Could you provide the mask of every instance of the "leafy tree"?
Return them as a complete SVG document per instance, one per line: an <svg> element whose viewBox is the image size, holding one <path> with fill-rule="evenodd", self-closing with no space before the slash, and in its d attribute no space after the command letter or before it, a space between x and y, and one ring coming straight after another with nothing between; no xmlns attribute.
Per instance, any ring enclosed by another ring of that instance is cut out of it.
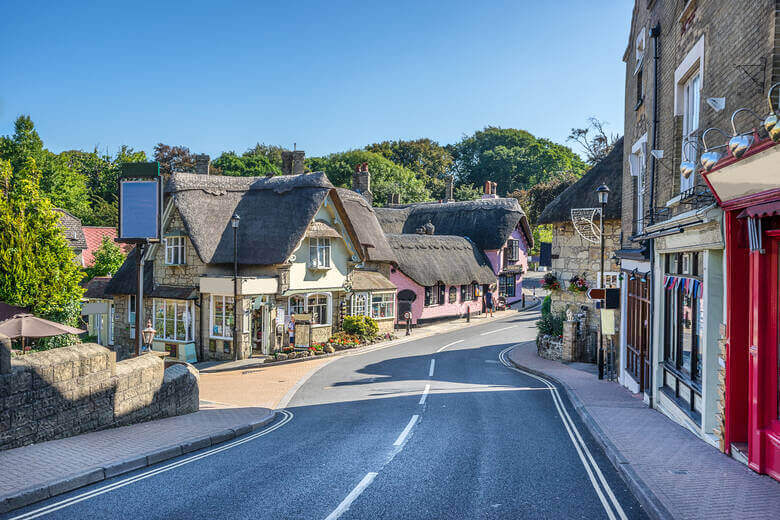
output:
<svg viewBox="0 0 780 520"><path fill-rule="evenodd" d="M250 148L244 155L262 156L266 158L270 164L276 167L280 172L282 165L282 152L286 150L282 147L274 145L267 145L263 143L257 143L254 147Z"/></svg>
<svg viewBox="0 0 780 520"><path fill-rule="evenodd" d="M476 187L472 184L462 184L455 187L454 193L454 197L456 201L463 201L476 200L481 198L483 192L480 188Z"/></svg>
<svg viewBox="0 0 780 520"><path fill-rule="evenodd" d="M94 254L94 264L85 269L87 275L89 279L100 276L109 276L115 274L124 262L126 256L115 242L109 238L104 236L100 245Z"/></svg>
<svg viewBox="0 0 780 520"><path fill-rule="evenodd" d="M406 168L416 173L418 177L424 181L427 188L435 199L443 199L445 195L446 177L452 168L453 160L452 156L448 150L435 141L427 138L412 140L383 141L366 146L365 150L377 153L397 164Z"/></svg>
<svg viewBox="0 0 780 520"><path fill-rule="evenodd" d="M607 135L604 129L607 123L600 120L595 117L589 117L587 126L583 128L572 128L567 140L578 143L583 149L586 155L586 162L591 165L594 165L606 157L612 149L620 136L616 134Z"/></svg>
<svg viewBox="0 0 780 520"><path fill-rule="evenodd" d="M232 151L222 153L212 164L216 172L223 175L236 176L253 176L276 175L281 173L281 167L274 164L267 156L262 153L254 153L255 148L249 150L240 156Z"/></svg>
<svg viewBox="0 0 780 520"><path fill-rule="evenodd" d="M566 172L557 175L549 180L533 185L528 189L520 190L516 190L508 194L509 197L516 198L526 213L531 227L535 226L538 218L546 206L568 187L577 181L579 177L571 173Z"/></svg>
<svg viewBox="0 0 780 520"><path fill-rule="evenodd" d="M15 129L13 136L4 136L0 138L0 157L10 162L12 171L17 174L25 169L28 163L29 159L33 159L40 174L39 187L55 206L66 210L78 217L83 219L88 217L90 212L89 191L84 177L70 168L64 159L44 148L43 142L34 127L34 123L29 116L24 115L17 118L14 125Z"/></svg>
<svg viewBox="0 0 780 520"><path fill-rule="evenodd" d="M12 168L9 160L0 159L0 300L10 304L29 308L35 314L45 318L75 326L79 315L79 300L84 290L78 285L83 275L58 223L58 216L48 198L41 193L40 184L42 174L33 158L28 158L18 171ZM50 346L60 346L73 341L72 337L64 336L44 343Z"/></svg>
<svg viewBox="0 0 780 520"><path fill-rule="evenodd" d="M482 186L486 180L497 182L499 194L506 194L521 189L526 189L535 184L546 181L562 172L570 172L580 176L585 170L585 163L569 148L555 143L547 139L537 138L528 132L523 130L488 127L469 136L465 136L460 142L448 147L454 159L454 169L460 183Z"/></svg>
<svg viewBox="0 0 780 520"><path fill-rule="evenodd" d="M376 206L384 206L391 193L399 193L403 202L417 202L430 200L430 194L422 180L418 179L414 172L395 163L376 153L363 150L352 150L347 152L333 154L323 157L314 157L306 159L306 165L312 171L323 171L334 185L344 187L351 187L352 177L356 166L366 162L371 175L371 188Z"/></svg>
<svg viewBox="0 0 780 520"><path fill-rule="evenodd" d="M186 146L170 146L163 143L158 143L154 148L154 160L160 163L160 171L164 174L170 174L174 172L185 171L190 172L194 170L195 164L194 156Z"/></svg>

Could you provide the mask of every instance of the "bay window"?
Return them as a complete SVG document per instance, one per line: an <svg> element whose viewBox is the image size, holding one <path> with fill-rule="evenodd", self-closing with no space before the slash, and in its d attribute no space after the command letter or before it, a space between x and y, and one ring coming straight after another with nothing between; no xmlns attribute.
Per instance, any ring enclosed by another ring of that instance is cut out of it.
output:
<svg viewBox="0 0 780 520"><path fill-rule="evenodd" d="M288 315L296 314L301 314L305 313L305 298L300 295L294 295L289 298Z"/></svg>
<svg viewBox="0 0 780 520"><path fill-rule="evenodd" d="M309 296L307 300L308 313L311 314L312 319L311 323L314 325L322 325L330 323L328 309L328 295L324 294L315 294Z"/></svg>
<svg viewBox="0 0 780 520"><path fill-rule="evenodd" d="M193 314L190 302L178 300L153 299L153 326L156 331L155 339L170 341L193 341Z"/></svg>
<svg viewBox="0 0 780 520"><path fill-rule="evenodd" d="M374 319L385 318L390 318L394 317L395 301L395 293L378 293L372 294L371 315Z"/></svg>
<svg viewBox="0 0 780 520"><path fill-rule="evenodd" d="M220 339L232 339L233 325L233 311L234 301L232 296L211 295L210 316L210 337Z"/></svg>

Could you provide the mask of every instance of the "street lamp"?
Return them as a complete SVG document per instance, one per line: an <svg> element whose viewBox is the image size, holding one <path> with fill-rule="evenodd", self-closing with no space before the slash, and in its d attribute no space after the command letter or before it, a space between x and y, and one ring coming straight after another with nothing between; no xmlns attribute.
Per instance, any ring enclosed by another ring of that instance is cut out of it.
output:
<svg viewBox="0 0 780 520"><path fill-rule="evenodd" d="M234 349L233 356L234 361L239 359L237 330L237 314L238 292L238 262L237 253L238 249L237 244L237 235L240 219L237 213L234 213L231 219L231 225L233 229L234 249L233 253L234 259L234 275L233 280L234 290L233 313L233 324L232 329L233 347Z"/></svg>
<svg viewBox="0 0 780 520"><path fill-rule="evenodd" d="M141 334L142 336L143 342L146 346L146 350L151 350L151 345L154 337L157 331L153 328L151 320L147 320L147 327L143 330Z"/></svg>
<svg viewBox="0 0 780 520"><path fill-rule="evenodd" d="M604 216L610 190L604 183L596 189L596 192L601 209L600 218L600 245L601 249L600 262L600 266L599 287L605 290L604 279L605 249L604 224ZM604 375L603 333L600 319L599 322L599 349L597 353L598 373L598 379L603 379Z"/></svg>

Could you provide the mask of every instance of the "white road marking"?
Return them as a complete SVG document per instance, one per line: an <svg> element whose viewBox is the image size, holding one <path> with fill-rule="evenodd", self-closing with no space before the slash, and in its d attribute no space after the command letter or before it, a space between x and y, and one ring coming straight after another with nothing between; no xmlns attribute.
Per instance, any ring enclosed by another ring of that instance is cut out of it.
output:
<svg viewBox="0 0 780 520"><path fill-rule="evenodd" d="M514 325L510 326L494 330L486 332L479 334L482 336L491 334L505 330L517 327L517 325Z"/></svg>
<svg viewBox="0 0 780 520"><path fill-rule="evenodd" d="M437 353L441 352L447 348L456 344L460 343L464 341L462 338L461 340L455 341L444 346L440 348L436 351Z"/></svg>
<svg viewBox="0 0 780 520"><path fill-rule="evenodd" d="M509 368L538 380L547 386L553 398L554 403L561 419L595 490L608 516L612 520L620 519L627 520L625 513L584 441L565 407L556 386L546 379L537 375L518 368L511 364L506 358L507 352L518 345L518 344L509 347L500 352L499 357L502 363ZM609 499L603 493L599 483L603 486ZM598 479L594 478L594 470Z"/></svg>
<svg viewBox="0 0 780 520"><path fill-rule="evenodd" d="M421 396L420 400L418 404L421 405L425 403L428 394L430 389L430 384L426 384L423 392Z"/></svg>
<svg viewBox="0 0 780 520"><path fill-rule="evenodd" d="M43 507L18 516L13 517L8 520L27 520L36 518L117 489L202 459L221 452L263 436L283 426L292 420L294 414L286 410L276 411L284 416L281 421L269 427L248 436L163 466L75 496Z"/></svg>
<svg viewBox="0 0 780 520"><path fill-rule="evenodd" d="M345 498L334 511L327 516L325 520L336 520L347 511L356 498L369 486L378 474L375 472L369 472Z"/></svg>
<svg viewBox="0 0 780 520"><path fill-rule="evenodd" d="M435 363L435 359L432 359L430 363L429 373L428 375L429 377L433 377L434 373Z"/></svg>
<svg viewBox="0 0 780 520"><path fill-rule="evenodd" d="M403 443L413 427L419 419L419 415L413 415L408 424L407 425L393 444L393 446L399 446Z"/></svg>

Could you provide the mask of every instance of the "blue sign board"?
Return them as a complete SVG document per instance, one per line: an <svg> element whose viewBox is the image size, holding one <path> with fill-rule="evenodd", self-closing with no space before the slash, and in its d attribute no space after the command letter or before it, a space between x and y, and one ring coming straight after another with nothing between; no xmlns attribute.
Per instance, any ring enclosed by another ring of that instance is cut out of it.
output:
<svg viewBox="0 0 780 520"><path fill-rule="evenodd" d="M158 179L146 179L140 180L120 179L120 215L119 240L150 240L155 241L160 239L160 216L161 210L160 183Z"/></svg>

